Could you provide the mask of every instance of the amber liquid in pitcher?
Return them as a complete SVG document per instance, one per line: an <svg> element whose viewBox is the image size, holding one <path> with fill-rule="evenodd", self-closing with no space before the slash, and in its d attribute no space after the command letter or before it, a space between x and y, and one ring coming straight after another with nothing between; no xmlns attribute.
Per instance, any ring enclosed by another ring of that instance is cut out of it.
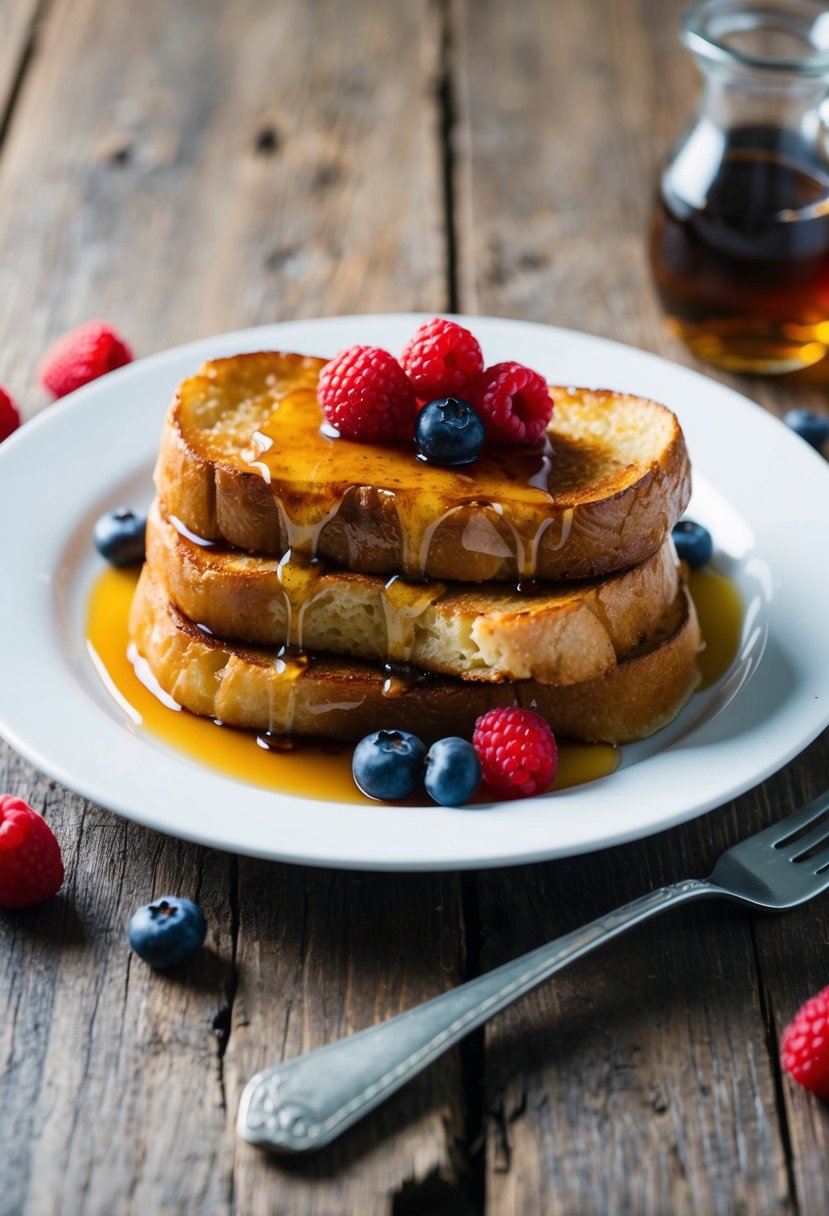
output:
<svg viewBox="0 0 829 1216"><path fill-rule="evenodd" d="M785 129L757 126L728 130L716 175L705 192L703 205L695 207L676 192L694 179L694 148L664 176L652 222L650 250L655 281L672 328L697 356L723 368L738 371L788 371L817 362L829 351L829 168L813 144Z"/></svg>

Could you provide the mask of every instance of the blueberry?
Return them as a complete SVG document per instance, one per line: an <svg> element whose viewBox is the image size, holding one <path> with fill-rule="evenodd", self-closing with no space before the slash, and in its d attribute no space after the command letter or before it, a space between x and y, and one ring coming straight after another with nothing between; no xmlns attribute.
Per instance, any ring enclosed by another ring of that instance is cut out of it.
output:
<svg viewBox="0 0 829 1216"><path fill-rule="evenodd" d="M415 439L420 459L437 464L450 466L466 464L477 460L484 440L484 426L479 416L468 402L453 396L428 402L419 412L415 421Z"/></svg>
<svg viewBox="0 0 829 1216"><path fill-rule="evenodd" d="M784 423L804 440L816 449L820 449L829 437L829 419L811 410L803 408L789 410L784 417Z"/></svg>
<svg viewBox="0 0 829 1216"><path fill-rule="evenodd" d="M471 743L459 737L447 737L433 744L426 757L425 788L435 802L447 806L459 806L469 801L480 785L482 773L478 754Z"/></svg>
<svg viewBox="0 0 829 1216"><path fill-rule="evenodd" d="M364 793L371 797L384 800L393 800L405 798L416 792L422 785L425 748L421 740L409 732L394 730L380 730L365 737L356 747L353 755L352 770L355 782Z"/></svg>
<svg viewBox="0 0 829 1216"><path fill-rule="evenodd" d="M165 969L180 966L196 953L205 940L207 929L205 917L199 906L190 900L171 896L166 896L133 912L127 926L127 934L130 945L137 955L154 968Z"/></svg>
<svg viewBox="0 0 829 1216"><path fill-rule="evenodd" d="M713 550L713 544L711 535L707 529L698 523L689 519L685 519L676 524L672 532L673 538L679 558L685 561L691 569L696 569L704 565L710 560Z"/></svg>
<svg viewBox="0 0 829 1216"><path fill-rule="evenodd" d="M127 566L141 563L145 556L145 539L146 517L126 508L118 508L100 517L95 524L93 535L96 548L101 555L112 564L118 566Z"/></svg>

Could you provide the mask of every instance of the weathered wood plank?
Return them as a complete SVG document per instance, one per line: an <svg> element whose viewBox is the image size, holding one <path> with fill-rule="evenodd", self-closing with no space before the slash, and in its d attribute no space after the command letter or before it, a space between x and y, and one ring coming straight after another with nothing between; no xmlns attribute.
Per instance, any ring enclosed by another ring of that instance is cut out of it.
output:
<svg viewBox="0 0 829 1216"><path fill-rule="evenodd" d="M34 25L39 6L38 0L0 0L0 29L2 33L0 40L0 134L7 123L15 89L24 74L34 32Z"/></svg>
<svg viewBox="0 0 829 1216"><path fill-rule="evenodd" d="M426 3L393 11L369 3L188 0L180 4L103 5L97 0L54 0L0 160L0 372L30 415L46 402L32 376L46 341L90 315L111 318L143 354L181 340L259 321L311 314L445 306L447 293L436 95L439 44L436 12ZM461 1203L453 1140L463 1132L457 1058L448 1058L323 1162L291 1169L236 1144L233 1123L240 1087L259 1065L426 998L457 980L462 966L462 915L454 879L356 879L243 861L201 850L125 824L55 787L3 747L0 783L45 808L63 842L68 872L63 896L37 912L0 916L0 1118L4 1147L2 1214L157 1212L390 1212L398 1197L448 1194ZM160 978L129 956L122 925L132 907L167 890L197 896L211 919L211 949L183 977Z"/></svg>
<svg viewBox="0 0 829 1216"><path fill-rule="evenodd" d="M378 1022L458 982L458 939L463 920L456 881L451 876L363 875L336 872L311 874L295 868L278 868L242 859L239 878L240 925L239 986L233 1008L233 1025L223 1065L231 1123L243 1085L257 1070ZM391 1212L390 1198L404 1190L425 1187L422 1211L429 1197L454 1196L454 1211L464 1211L455 1147L465 1136L457 1102L460 1083L456 1054L442 1067L430 1070L322 1154L286 1166L264 1162L260 1153L244 1144L235 1144L235 1201L240 1212L268 1216L278 1193L280 1209L294 1216L336 1216L345 1211L377 1216Z"/></svg>
<svg viewBox="0 0 829 1216"><path fill-rule="evenodd" d="M494 1213L733 1211L819 1210L826 1205L824 1111L786 1088L788 1121L779 1100L775 1029L811 988L821 987L819 943L806 944L802 921L758 928L756 944L749 919L717 910L696 909L653 925L579 966L496 1022L486 1035L487 1208ZM658 5L641 0L603 0L590 6L529 3L518 12L493 3L456 5L454 31L459 122L455 140L461 306L467 310L527 317L613 337L692 365L691 356L666 332L649 278L645 234L657 169L694 101L696 82L690 61L675 39L680 4ZM761 817L793 807L788 783L825 784L829 740L824 738L788 770L731 809L647 844L512 875L483 875L479 887L484 933L480 965L492 965L670 878L703 873L719 844L743 834ZM820 401L822 376L818 372L771 381L724 379L776 410ZM781 964L796 940L810 978L797 993ZM495 46L499 71L490 70Z"/></svg>
<svg viewBox="0 0 829 1216"><path fill-rule="evenodd" d="M436 100L438 41L433 12L424 4L384 14L366 0L343 7L330 0L274 6L262 0L195 3L102 6L98 0L56 3L44 33L42 49L0 161L0 288L0 370L1 375L30 412L44 400L32 387L32 375L46 342L73 323L98 315L109 317L145 353L221 329L298 316L446 305L445 258ZM21 340L21 309L26 317L25 340Z"/></svg>

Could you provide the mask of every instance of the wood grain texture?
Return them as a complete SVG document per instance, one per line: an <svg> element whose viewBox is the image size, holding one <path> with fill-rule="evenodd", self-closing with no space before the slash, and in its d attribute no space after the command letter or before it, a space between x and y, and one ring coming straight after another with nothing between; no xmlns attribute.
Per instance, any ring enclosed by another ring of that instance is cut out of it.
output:
<svg viewBox="0 0 829 1216"><path fill-rule="evenodd" d="M495 1022L486 1034L484 1107L487 1113L486 1202L493 1214L819 1211L829 1206L825 1161L829 1112L781 1079L776 1056L781 1027L806 995L827 983L823 904L790 917L760 922L712 907L673 915L581 964ZM694 102L696 82L690 61L675 37L680 5L631 0L597 0L589 5L522 5L520 22L504 5L459 2L453 11L453 61L458 117L454 138L460 302L464 309L551 322L629 342L693 366L691 356L665 329L647 266L646 229L658 168ZM793 808L826 783L829 741L825 736L784 772L722 812L650 842L571 862L533 868L521 876L483 875L480 880L481 967L492 966L664 881L705 872L720 846ZM825 372L751 381L712 373L779 413L795 403L825 409ZM807 925L818 924L817 938L806 945Z"/></svg>
<svg viewBox="0 0 829 1216"><path fill-rule="evenodd" d="M290 1170L236 1144L234 1120L240 1089L255 1068L431 996L459 979L463 965L463 929L457 883L451 877L405 881L330 875L235 859L142 831L60 789L1 747L0 784L43 808L62 841L68 874L62 895L37 911L0 915L0 1122L4 1146L2 1216L156 1213L387 1212L421 1193L461 1195L455 1142L464 1132L457 1055L438 1063L411 1092L375 1115L329 1159ZM101 5L97 0L54 0L12 114L0 162L0 372L30 415L46 403L32 376L46 342L90 315L113 319L141 354L210 332L291 316L447 304L436 94L440 50L436 14L425 2L394 13L373 4L253 0ZM166 892L198 898L210 920L209 949L182 975L158 976L129 954L122 928L132 908Z"/></svg>
<svg viewBox="0 0 829 1216"><path fill-rule="evenodd" d="M31 412L45 401L32 387L33 372L45 343L72 324L100 314L117 323L142 354L222 329L299 316L447 306L436 88L439 70L439 39L434 13L425 1L393 12L366 0L342 6L332 0L274 5L263 0L101 5L100 0L58 0L51 10L37 59L13 116L0 166L0 374ZM21 308L26 314L25 342L20 335Z"/></svg>
<svg viewBox="0 0 829 1216"><path fill-rule="evenodd" d="M35 39L37 15L41 7L39 0L0 0L0 77L0 141L13 103L15 91L25 72Z"/></svg>

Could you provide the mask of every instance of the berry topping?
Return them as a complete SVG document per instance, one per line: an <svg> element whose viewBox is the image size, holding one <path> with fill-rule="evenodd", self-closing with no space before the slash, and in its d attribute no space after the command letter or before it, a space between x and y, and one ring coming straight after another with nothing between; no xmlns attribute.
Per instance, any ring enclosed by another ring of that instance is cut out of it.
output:
<svg viewBox="0 0 829 1216"><path fill-rule="evenodd" d="M183 964L197 952L204 942L207 931L206 919L200 907L189 899L167 896L138 909L130 918L127 925L127 936L131 947L140 958L156 969L174 968Z"/></svg>
<svg viewBox="0 0 829 1216"><path fill-rule="evenodd" d="M20 416L14 400L8 392L0 385L0 443L8 437L20 426Z"/></svg>
<svg viewBox="0 0 829 1216"><path fill-rule="evenodd" d="M538 373L515 362L502 362L485 369L470 392L470 400L483 419L488 439L515 444L536 443L542 439L552 416L553 402L544 378Z"/></svg>
<svg viewBox="0 0 829 1216"><path fill-rule="evenodd" d="M126 508L118 508L100 517L95 524L93 535L95 545L99 553L112 564L118 566L127 566L141 563L145 556L145 539L146 517Z"/></svg>
<svg viewBox="0 0 829 1216"><path fill-rule="evenodd" d="M426 401L456 394L465 395L483 368L482 352L477 340L470 331L452 321L435 318L419 327L404 349L400 361L419 398Z"/></svg>
<svg viewBox="0 0 829 1216"><path fill-rule="evenodd" d="M81 325L65 334L49 348L40 365L39 378L55 397L61 397L104 375L132 361L133 356L129 347L110 326L102 322L93 321Z"/></svg>
<svg viewBox="0 0 829 1216"><path fill-rule="evenodd" d="M829 986L807 1001L800 1009L783 1033L781 1044L781 1059L783 1066L797 1082L818 1097L829 1100Z"/></svg>
<svg viewBox="0 0 829 1216"><path fill-rule="evenodd" d="M344 437L367 442L410 438L417 406L415 393L405 373L393 356L380 348L369 346L354 346L339 353L323 367L318 384L318 397L327 421Z"/></svg>
<svg viewBox="0 0 829 1216"><path fill-rule="evenodd" d="M475 749L471 743L459 737L447 737L433 744L426 756L425 788L434 801L445 806L459 806L467 803L476 792L481 782L481 763Z"/></svg>
<svg viewBox="0 0 829 1216"><path fill-rule="evenodd" d="M423 766L426 752L423 743L414 735L406 731L380 730L365 737L355 748L352 764L353 777L359 788L370 797L383 800L403 799L413 794L423 785Z"/></svg>
<svg viewBox="0 0 829 1216"><path fill-rule="evenodd" d="M10 795L1 795L0 800L0 907L17 908L34 905L54 895L63 883L64 869L59 845L50 827L43 818L21 799Z"/></svg>
<svg viewBox="0 0 829 1216"><path fill-rule="evenodd" d="M491 709L477 720L472 741L481 761L484 780L504 797L525 797L544 792L553 780L556 771L558 754L555 738L549 725L539 713L517 707Z"/></svg>
<svg viewBox="0 0 829 1216"><path fill-rule="evenodd" d="M791 409L786 413L783 420L786 425L814 448L820 449L829 437L829 418L809 409L801 408Z"/></svg>
<svg viewBox="0 0 829 1216"><path fill-rule="evenodd" d="M467 464L477 459L484 440L484 426L479 416L468 402L454 397L447 397L439 400L431 401L421 409L415 420L414 434L419 456L424 460L441 465L449 466Z"/></svg>
<svg viewBox="0 0 829 1216"><path fill-rule="evenodd" d="M685 561L691 569L697 569L709 562L713 552L713 544L710 532L700 524L690 519L684 519L677 523L672 530L672 536L679 558Z"/></svg>

